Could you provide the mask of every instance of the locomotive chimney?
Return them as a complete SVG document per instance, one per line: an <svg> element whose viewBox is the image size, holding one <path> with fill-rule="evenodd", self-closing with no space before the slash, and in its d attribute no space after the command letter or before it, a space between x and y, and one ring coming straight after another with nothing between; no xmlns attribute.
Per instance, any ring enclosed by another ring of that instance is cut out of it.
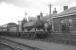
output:
<svg viewBox="0 0 76 50"><path fill-rule="evenodd" d="M41 19L43 17L43 13L41 11L40 15Z"/></svg>
<svg viewBox="0 0 76 50"><path fill-rule="evenodd" d="M40 15L40 19L44 18L43 17L43 13L41 11Z"/></svg>

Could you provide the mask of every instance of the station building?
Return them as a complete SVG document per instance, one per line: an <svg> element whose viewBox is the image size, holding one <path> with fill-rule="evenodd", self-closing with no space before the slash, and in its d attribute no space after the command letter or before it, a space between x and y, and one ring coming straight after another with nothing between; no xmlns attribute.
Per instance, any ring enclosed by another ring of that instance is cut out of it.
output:
<svg viewBox="0 0 76 50"><path fill-rule="evenodd" d="M68 6L64 6L64 11L60 13L55 16L53 16L53 21L54 31L62 32L62 29L65 24L67 30L68 28L69 30L70 31L76 31L76 7L68 8ZM66 28L64 28L64 29L65 29Z"/></svg>

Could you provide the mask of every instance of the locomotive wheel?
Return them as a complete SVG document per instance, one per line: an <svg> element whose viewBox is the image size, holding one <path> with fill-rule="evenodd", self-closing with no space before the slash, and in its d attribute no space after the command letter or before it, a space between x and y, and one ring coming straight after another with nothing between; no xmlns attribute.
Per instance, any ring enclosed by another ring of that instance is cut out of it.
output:
<svg viewBox="0 0 76 50"><path fill-rule="evenodd" d="M37 32L36 33L35 38L38 39L44 39L48 37L48 33L47 32L39 31Z"/></svg>

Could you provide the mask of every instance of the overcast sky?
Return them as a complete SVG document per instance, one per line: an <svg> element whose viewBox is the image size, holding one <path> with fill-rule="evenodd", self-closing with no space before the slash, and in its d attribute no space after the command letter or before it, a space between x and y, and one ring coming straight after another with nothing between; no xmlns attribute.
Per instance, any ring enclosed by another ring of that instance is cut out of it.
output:
<svg viewBox="0 0 76 50"><path fill-rule="evenodd" d="M16 22L17 24L18 20L22 20L25 16L25 12L27 12L27 16L34 16L34 17L40 13L41 12L45 13L44 14L44 15L49 13L49 9L48 4L50 4L51 2L52 6L52 12L55 7L56 7L58 12L61 12L63 10L63 6L66 5L68 5L70 7L76 6L76 0L0 0L0 25L1 25L11 22Z"/></svg>

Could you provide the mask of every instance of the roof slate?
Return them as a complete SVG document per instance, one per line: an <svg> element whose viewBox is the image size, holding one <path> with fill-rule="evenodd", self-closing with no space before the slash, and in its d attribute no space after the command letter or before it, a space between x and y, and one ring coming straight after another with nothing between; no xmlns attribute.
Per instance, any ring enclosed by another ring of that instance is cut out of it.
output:
<svg viewBox="0 0 76 50"><path fill-rule="evenodd" d="M73 8L70 8L66 10L61 12L62 13L57 14L53 15L55 14L48 15L43 17L42 20L46 21L48 19L52 17L53 18L57 18L61 16L64 17L64 15L67 15L76 13L76 7L71 7ZM34 17L32 20L35 19Z"/></svg>
<svg viewBox="0 0 76 50"><path fill-rule="evenodd" d="M76 7L71 7L73 8L70 8L58 14L58 16L62 15L66 15L76 13Z"/></svg>

